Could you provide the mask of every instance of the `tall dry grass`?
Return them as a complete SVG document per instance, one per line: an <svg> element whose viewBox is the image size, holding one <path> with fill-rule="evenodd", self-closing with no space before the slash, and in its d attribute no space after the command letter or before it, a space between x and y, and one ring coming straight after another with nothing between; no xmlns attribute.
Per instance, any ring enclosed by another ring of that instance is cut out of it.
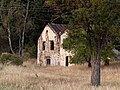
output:
<svg viewBox="0 0 120 90"><path fill-rule="evenodd" d="M112 63L110 66L106 67L103 66L101 70L101 86L96 88L90 85L90 72L92 70L85 65L83 65L68 67L41 67L31 64L27 64L26 62L26 67L18 66L20 67L14 66L8 66L2 67L4 68L0 70L0 90L120 90L120 62L114 62L116 63Z"/></svg>

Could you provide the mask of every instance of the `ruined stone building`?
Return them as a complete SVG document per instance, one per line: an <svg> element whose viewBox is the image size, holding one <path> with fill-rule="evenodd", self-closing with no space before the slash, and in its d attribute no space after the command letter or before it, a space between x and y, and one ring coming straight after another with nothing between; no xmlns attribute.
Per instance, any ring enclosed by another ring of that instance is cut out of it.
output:
<svg viewBox="0 0 120 90"><path fill-rule="evenodd" d="M62 48L63 39L67 37L66 29L65 25L61 24L48 23L50 24L46 25L38 40L37 55L37 64L39 64L43 66L49 65L52 66L59 65L64 66L68 66L70 65L69 60L70 53L69 53Z"/></svg>

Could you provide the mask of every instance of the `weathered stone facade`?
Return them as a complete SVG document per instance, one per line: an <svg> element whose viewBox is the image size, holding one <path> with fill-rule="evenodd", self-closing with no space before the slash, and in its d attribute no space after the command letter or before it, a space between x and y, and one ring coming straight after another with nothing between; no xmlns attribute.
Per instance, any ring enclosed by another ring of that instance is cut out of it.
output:
<svg viewBox="0 0 120 90"><path fill-rule="evenodd" d="M46 25L41 35L38 40L38 45L37 60L37 64L43 65L44 66L49 65L53 66L57 65L66 66L70 65L69 62L68 58L70 55L69 53L65 51L62 47L63 39L66 38L67 34L65 31L66 31L66 29L65 25L61 24L55 24L51 23L51 24Z"/></svg>

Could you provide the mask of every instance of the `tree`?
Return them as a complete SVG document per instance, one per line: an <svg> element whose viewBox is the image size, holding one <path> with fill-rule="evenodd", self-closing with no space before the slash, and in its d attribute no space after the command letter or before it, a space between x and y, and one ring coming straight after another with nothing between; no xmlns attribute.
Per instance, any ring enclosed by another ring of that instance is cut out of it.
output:
<svg viewBox="0 0 120 90"><path fill-rule="evenodd" d="M0 13L1 13L1 25L6 31L8 33L8 41L9 41L9 46L11 51L14 54L13 47L12 47L12 43L11 43L11 31L10 31L10 16L11 16L12 11L11 8L9 6L11 6L11 3L9 3L9 5L7 7L9 7L9 9L7 10L7 14L5 14L6 11L3 10L4 8L7 8L3 6L4 2L3 0L1 1L1 7L0 7L1 10L0 10ZM4 21L3 21L4 18ZM4 13L4 14L3 14Z"/></svg>
<svg viewBox="0 0 120 90"><path fill-rule="evenodd" d="M1 3L0 12L1 10L1 31L5 31L5 33L2 33L6 36L7 36L9 44L10 50L11 53L15 54L16 53L17 55L19 50L19 55L23 56L23 52L24 46L26 42L23 41L25 41L24 39L26 35L25 34L30 32L33 31L33 23L31 19L29 18L28 17L29 1L26 5L26 6L19 0L14 0L16 1L12 0L8 1L6 0L2 0Z"/></svg>
<svg viewBox="0 0 120 90"><path fill-rule="evenodd" d="M29 7L29 2L30 4L29 0L27 0L27 2L25 14L24 24L22 32L22 35L20 36L19 47L20 45L19 50L19 55L22 56L23 56L24 52L23 54L24 41L25 33L26 29L26 25L28 17L28 15L29 11L28 13Z"/></svg>
<svg viewBox="0 0 120 90"><path fill-rule="evenodd" d="M33 30L30 31L25 34L25 49L27 53L28 51L31 58L35 58L37 54L36 55L37 46L37 42L38 38L40 35L45 25L49 22L50 22L52 15L51 11L50 11L48 6L46 5L45 4L45 0L33 0L35 1L30 1L29 10L28 19L32 20L33 26ZM27 4L27 2L23 2L26 4Z"/></svg>
<svg viewBox="0 0 120 90"><path fill-rule="evenodd" d="M83 59L79 59L82 55L83 58L83 55L87 57L91 57L92 70L91 73L91 84L95 86L99 86L100 84L100 67L102 52L108 45L116 40L120 34L119 24L120 22L120 12L119 10L120 6L120 2L116 0L100 0L99 2L95 0L90 0L89 5L85 7L81 7L73 11L72 15L72 19L70 21L70 28L68 32L68 38L64 41L63 46L64 48L69 50L72 51L75 58L77 56L80 61L81 60ZM82 50L86 49L85 50L85 51ZM113 39L114 37L114 41ZM81 49L81 53L80 51Z"/></svg>
<svg viewBox="0 0 120 90"><path fill-rule="evenodd" d="M0 11L1 15L0 17L1 19L1 23L2 29L6 31L7 32L7 36L9 44L10 49L13 54L15 54L14 50L13 49L11 37L11 29L10 24L12 17L13 12L14 14L15 9L12 9L13 5L14 7L15 5L17 3L12 0L8 2L2 0L1 3Z"/></svg>

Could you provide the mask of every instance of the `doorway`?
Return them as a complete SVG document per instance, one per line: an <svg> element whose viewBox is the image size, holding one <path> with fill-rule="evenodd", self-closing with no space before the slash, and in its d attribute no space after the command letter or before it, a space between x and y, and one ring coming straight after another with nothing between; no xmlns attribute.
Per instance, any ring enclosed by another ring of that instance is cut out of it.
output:
<svg viewBox="0 0 120 90"><path fill-rule="evenodd" d="M50 65L51 64L51 60L49 59L47 59L46 62L47 65Z"/></svg>
<svg viewBox="0 0 120 90"><path fill-rule="evenodd" d="M69 65L68 56L66 56L66 66L68 66Z"/></svg>

